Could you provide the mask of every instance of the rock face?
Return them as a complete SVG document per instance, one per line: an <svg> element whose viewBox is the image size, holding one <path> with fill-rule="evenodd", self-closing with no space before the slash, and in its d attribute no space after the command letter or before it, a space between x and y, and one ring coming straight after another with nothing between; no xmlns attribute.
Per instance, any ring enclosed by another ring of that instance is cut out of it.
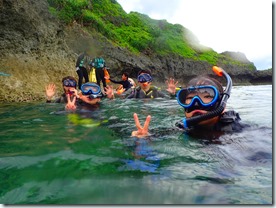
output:
<svg viewBox="0 0 276 208"><path fill-rule="evenodd" d="M83 30L81 26L76 23L66 27L48 12L48 5L46 0L0 0L0 79L2 86L0 89L0 102L13 102L36 101L45 99L45 85L51 82L56 83L59 91L61 91L61 85L60 80L65 76L70 75L78 78L75 69L75 62L78 54L85 49L90 49L90 55L93 57L101 53L106 60L108 67L110 67L110 74L119 79L121 75L122 71L127 71L131 77L136 77L137 73L140 69L146 68L151 70L153 74L155 84L164 82L167 77L175 77L182 85L189 79L199 74L207 73L212 74L211 69L212 66L207 62L197 61L174 55L166 56L140 54L136 55L131 53L127 50L113 45L103 37L98 34L89 34ZM234 84L247 84L272 83L272 70L258 71L253 69L250 70L242 65L240 66L222 63L218 64L227 71L232 77ZM229 56L236 57L237 61L249 63L244 54L238 54L225 52Z"/></svg>

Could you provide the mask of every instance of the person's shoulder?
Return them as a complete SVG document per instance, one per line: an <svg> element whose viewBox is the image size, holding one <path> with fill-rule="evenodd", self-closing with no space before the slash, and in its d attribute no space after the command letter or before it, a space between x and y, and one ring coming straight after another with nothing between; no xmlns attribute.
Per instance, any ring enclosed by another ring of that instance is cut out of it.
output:
<svg viewBox="0 0 276 208"><path fill-rule="evenodd" d="M227 123L235 121L240 121L241 119L239 115L239 113L237 113L237 112L233 110L229 110L229 111L224 112L221 117L220 120L221 121Z"/></svg>
<svg viewBox="0 0 276 208"><path fill-rule="evenodd" d="M149 87L153 90L160 90L160 88L156 87L158 86L152 85Z"/></svg>
<svg viewBox="0 0 276 208"><path fill-rule="evenodd" d="M219 122L221 125L222 130L227 131L233 131L237 132L242 131L243 128L251 126L249 125L241 122L240 114L233 110L229 110L231 111L226 111L221 117Z"/></svg>

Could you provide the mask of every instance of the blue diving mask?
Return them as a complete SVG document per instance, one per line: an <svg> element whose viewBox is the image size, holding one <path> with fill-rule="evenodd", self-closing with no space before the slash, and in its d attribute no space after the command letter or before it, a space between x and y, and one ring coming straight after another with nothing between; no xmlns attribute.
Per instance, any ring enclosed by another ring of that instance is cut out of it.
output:
<svg viewBox="0 0 276 208"><path fill-rule="evenodd" d="M150 74L141 74L137 77L137 81L141 83L149 82L153 82L151 81L153 80Z"/></svg>
<svg viewBox="0 0 276 208"><path fill-rule="evenodd" d="M205 86L195 86L187 88L184 88L178 91L177 96L177 100L180 105L184 108L186 112L191 112L191 111L196 109L209 110L215 107L218 102L220 95L220 94L216 87L209 85Z"/></svg>
<svg viewBox="0 0 276 208"><path fill-rule="evenodd" d="M77 84L76 81L69 79L65 79L63 82L63 86L68 87L76 87Z"/></svg>
<svg viewBox="0 0 276 208"><path fill-rule="evenodd" d="M87 83L86 83L81 86L81 90L84 95L89 95L89 97L90 99L99 98L103 97L100 86L98 84L90 82L89 82Z"/></svg>

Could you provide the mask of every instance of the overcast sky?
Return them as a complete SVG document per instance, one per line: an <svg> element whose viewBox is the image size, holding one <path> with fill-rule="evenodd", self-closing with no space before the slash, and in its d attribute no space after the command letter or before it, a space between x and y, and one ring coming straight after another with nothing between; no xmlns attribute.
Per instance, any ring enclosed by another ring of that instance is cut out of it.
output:
<svg viewBox="0 0 276 208"><path fill-rule="evenodd" d="M198 39L201 44L211 48L219 53L226 51L240 52L244 53L249 60L260 70L272 67L272 1L268 0L116 0L128 14L131 11L136 11L140 13L148 15L151 19L165 19L170 23L176 24L177 23L182 25L191 31Z"/></svg>

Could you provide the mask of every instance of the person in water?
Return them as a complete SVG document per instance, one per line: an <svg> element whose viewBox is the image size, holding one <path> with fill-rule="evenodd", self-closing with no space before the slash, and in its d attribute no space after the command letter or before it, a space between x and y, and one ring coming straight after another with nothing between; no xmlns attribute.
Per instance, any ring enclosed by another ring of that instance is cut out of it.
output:
<svg viewBox="0 0 276 208"><path fill-rule="evenodd" d="M185 118L181 121L176 123L177 127L184 130L187 134L198 136L196 135L213 132L240 132L243 128L249 126L241 123L241 119L238 113L232 110L226 112L226 102L230 96L232 85L231 77L221 68L214 66L213 70L217 75L226 77L227 85L224 91L222 85L222 84L215 79L208 76L199 76L189 81L187 87L178 91L176 97L180 106L184 108ZM151 115L147 116L144 126L141 126L137 114L134 112L134 120L138 131L132 131L132 136L140 137L144 137L149 135L148 129L151 118Z"/></svg>
<svg viewBox="0 0 276 208"><path fill-rule="evenodd" d="M77 81L74 77L70 76L67 76L61 79L64 93L59 97L53 100L54 95L55 97L56 91L56 85L53 83L48 84L45 89L46 93L46 102L49 103L53 102L56 103L65 103L69 102L67 100L68 96L71 97L76 94Z"/></svg>
<svg viewBox="0 0 276 208"><path fill-rule="evenodd" d="M121 85L115 90L121 94L122 92L126 91L132 87L132 86L128 79L129 77L128 73L126 72L125 71L122 75L122 77L121 81L116 81L112 79L111 80L109 76L105 76L105 79L110 80L112 83L119 84Z"/></svg>
<svg viewBox="0 0 276 208"><path fill-rule="evenodd" d="M129 99L132 98L156 98L163 97L161 98L168 97L170 96L162 92L161 91L161 90L155 86L152 85L152 83L153 79L150 71L148 70L141 70L138 74L137 80L138 82L138 86L134 89L132 90L127 94L124 96ZM167 92L168 92L171 94L175 93L175 89L170 88L175 86L170 86L168 82L168 86Z"/></svg>
<svg viewBox="0 0 276 208"><path fill-rule="evenodd" d="M62 84L64 92L61 96L53 100L54 95L55 97L56 91L56 85L52 83L46 86L45 90L46 92L46 102L49 103L53 102L56 103L66 103L66 109L76 109L77 104L78 105L93 105L99 103L102 97L107 97L112 100L114 96L113 91L113 89L109 86L108 85L105 89L106 91L105 96L102 93L100 87L96 84L98 83L89 83L91 82L86 83L81 86L81 92L79 93L76 88L77 86L77 82L75 78L71 76L67 76L62 79Z"/></svg>
<svg viewBox="0 0 276 208"><path fill-rule="evenodd" d="M91 107L92 106L98 106L102 98L106 97L110 99L113 99L114 97L113 88L109 86L108 85L105 89L105 95L101 92L101 88L100 87L97 83L89 82L84 84L81 87L81 92L79 93L74 94L75 96L71 99L70 100L68 96L67 100L66 109L70 110L74 110L79 106Z"/></svg>

